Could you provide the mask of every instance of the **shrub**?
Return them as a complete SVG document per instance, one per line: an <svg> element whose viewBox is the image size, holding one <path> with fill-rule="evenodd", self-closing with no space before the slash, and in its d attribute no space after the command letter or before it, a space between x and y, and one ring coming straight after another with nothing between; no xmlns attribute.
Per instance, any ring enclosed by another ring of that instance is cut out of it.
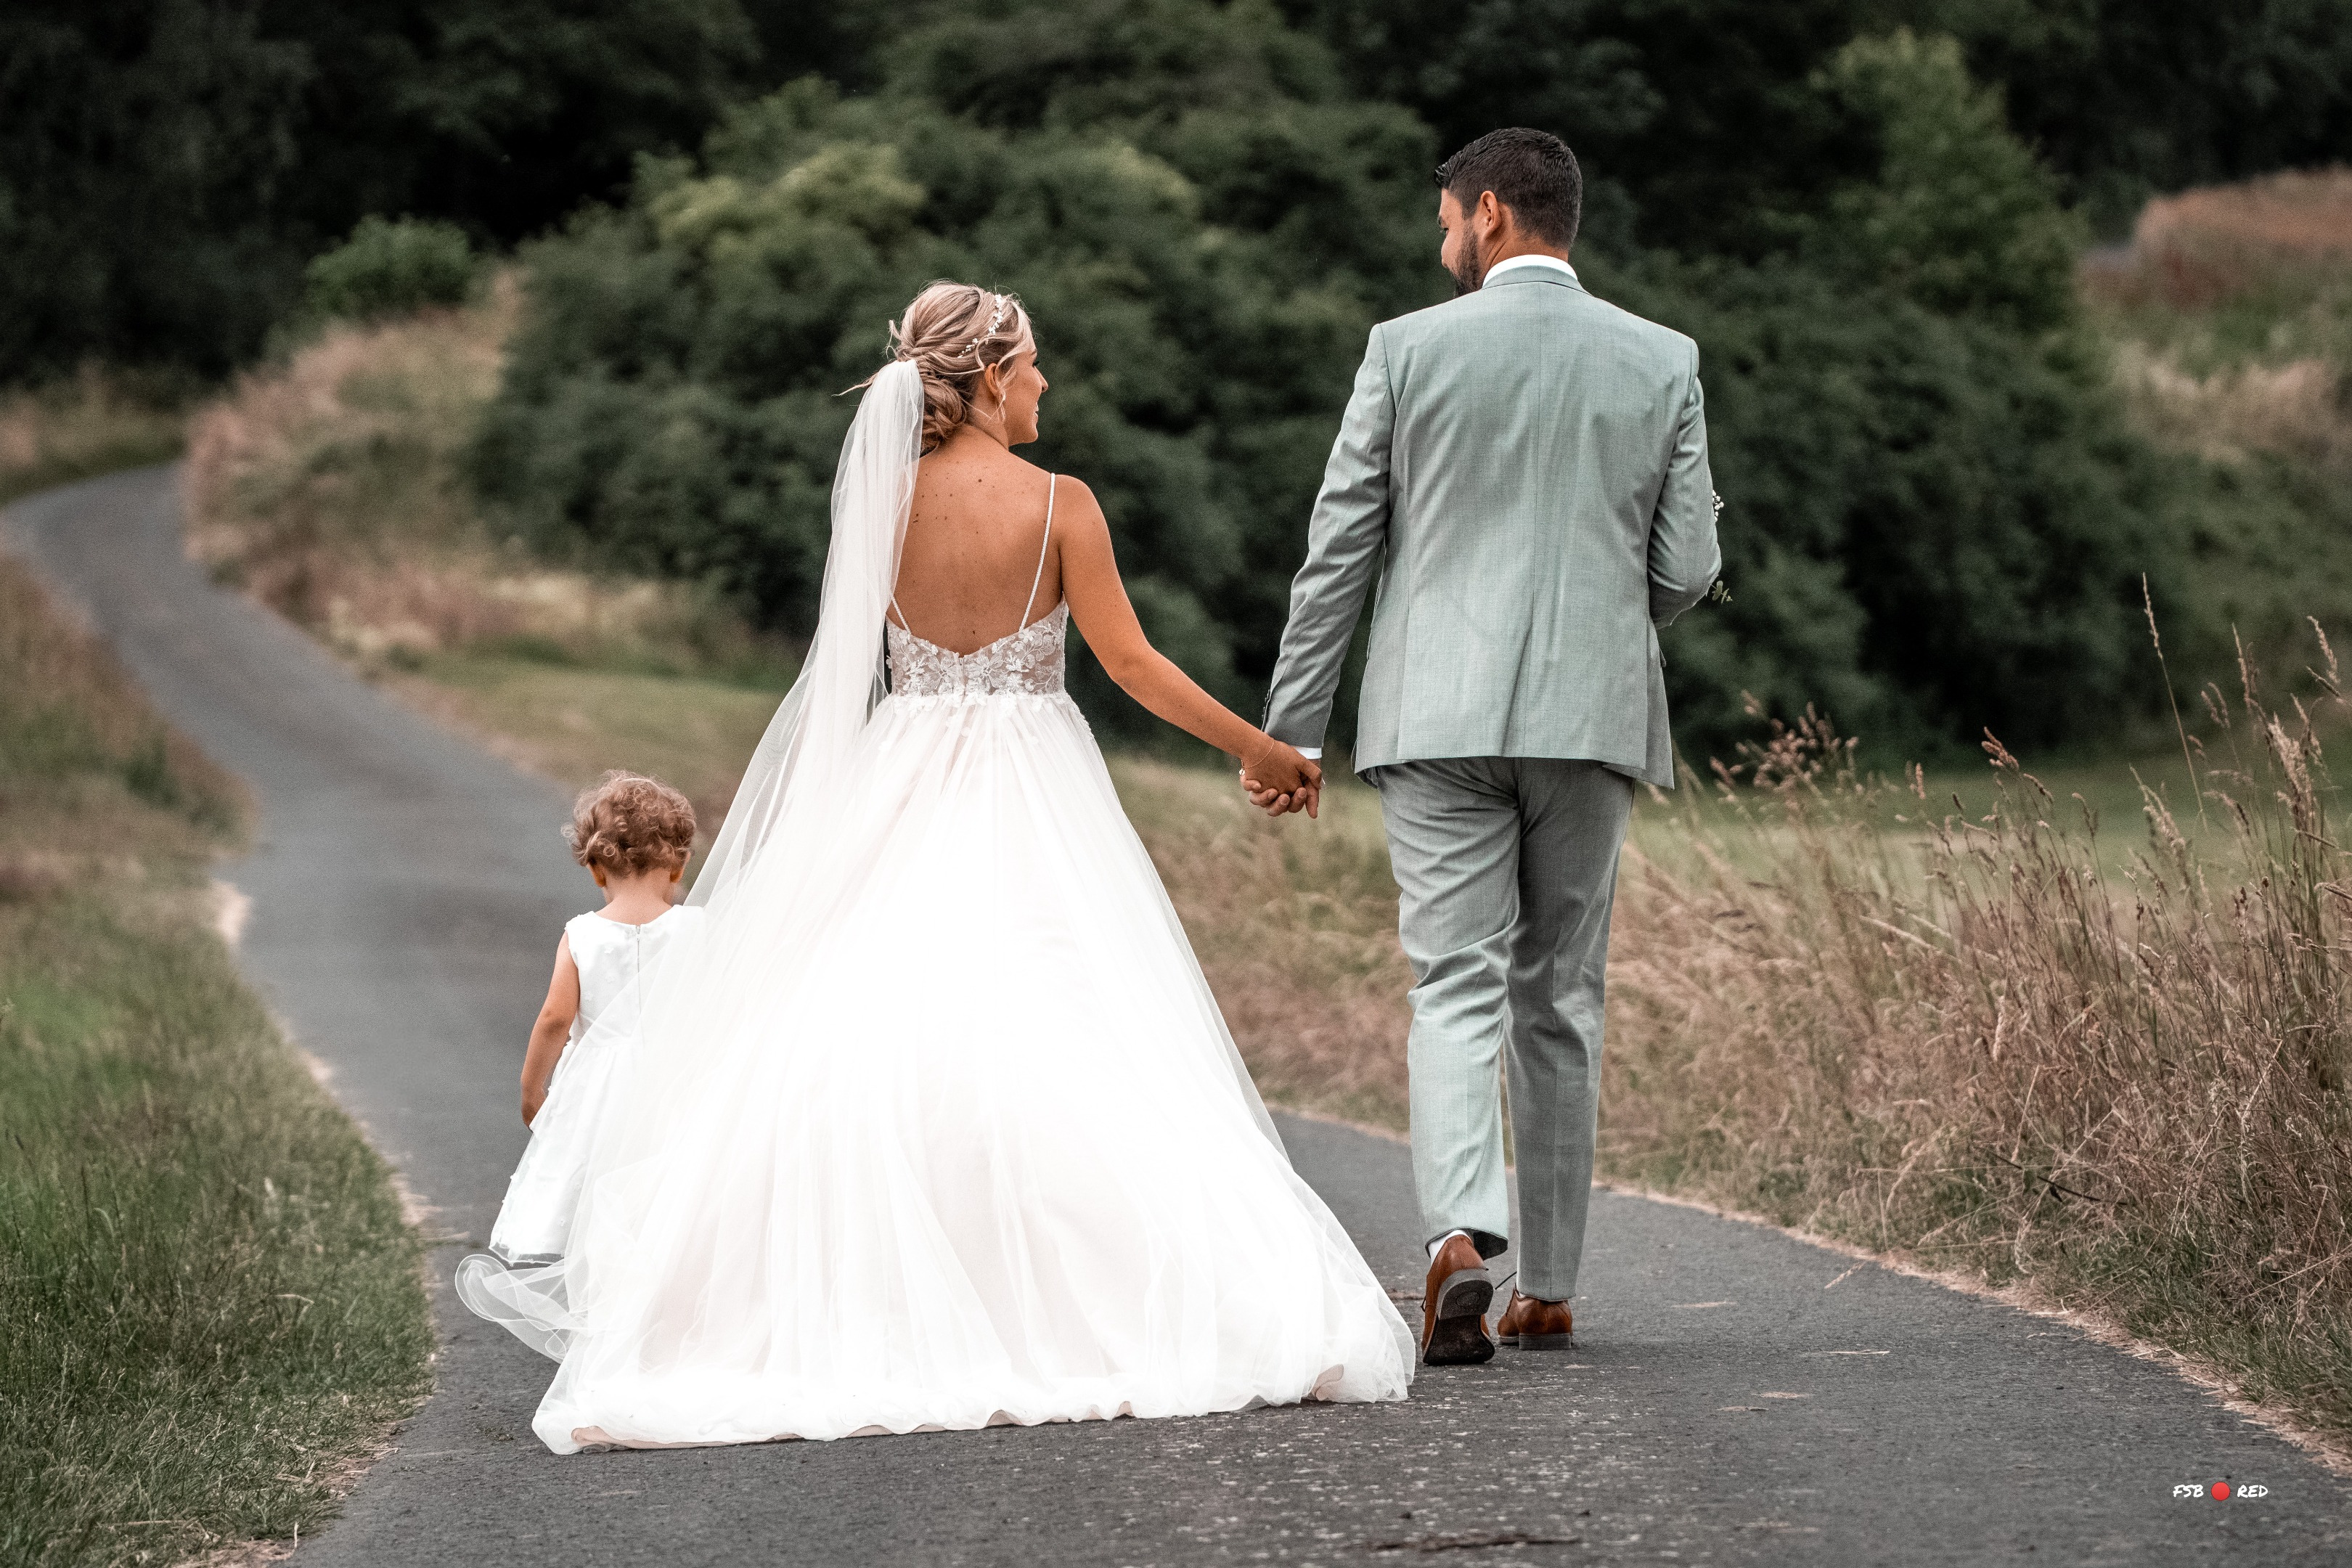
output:
<svg viewBox="0 0 2352 1568"><path fill-rule="evenodd" d="M2099 354L2077 333L2027 338L1992 320L1932 311L1888 288L1790 264L1742 268L1646 258L1639 268L1588 268L1602 294L1692 333L1700 342L1716 484L1727 501L1721 531L1733 602L1686 616L1665 637L1666 674L1683 745L1701 757L1749 731L1740 694L1754 693L1777 715L1832 704L1895 755L1943 749L1987 726L2035 747L2102 736L2158 706L2161 695L2134 658L2142 573L2167 606L2183 603L2181 525L2169 493L2173 475L2124 426Z"/></svg>
<svg viewBox="0 0 2352 1568"><path fill-rule="evenodd" d="M646 163L625 209L584 214L563 237L529 250L530 307L472 465L478 484L541 546L723 585L769 625L804 630L814 617L832 466L855 404L838 395L882 362L887 323L925 282L945 275L1019 291L1036 313L1051 393L1036 461L1085 477L1102 500L1146 626L1196 676L1237 704L1269 664L1336 411L1372 321L1436 298L1444 281L1427 258L1426 132L1396 110L1313 97L1327 89L1281 74L1290 40L1263 13L1167 3L1146 14L1202 21L1202 79L1136 77L1089 126L978 124L924 97L848 100L811 79L734 116L698 161ZM914 39L914 70L974 89L965 31ZM1084 697L1116 733L1150 734L1150 721L1082 667ZM1031 121L1047 109L1047 98L1008 91L1003 112Z"/></svg>
<svg viewBox="0 0 2352 1568"><path fill-rule="evenodd" d="M903 38L885 93L853 100L812 79L735 115L696 160L646 163L624 208L583 214L565 235L529 251L530 308L472 463L478 485L543 547L719 584L771 626L804 631L814 617L832 463L853 407L836 395L879 363L885 321L926 281L943 275L1021 290L1037 314L1050 394L1037 461L1084 476L1102 498L1147 630L1213 691L1244 707L1270 669L1330 435L1371 321L1438 299L1425 131L1407 115L1339 97L1328 55L1251 9L1156 3L959 13ZM1595 292L1695 335L1701 348L1735 603L1692 616L1668 637L1668 675L1687 745L1721 749L1746 731L1736 693L1755 691L1783 714L1825 700L1906 748L1999 726L2025 744L2094 735L2149 707L2153 690L2128 672L2142 573L2170 600L2179 542L2149 455L2128 434L2072 297L2073 228L2051 184L1948 44L1900 36L1853 45L1805 89L1875 152L1815 213L1777 218L1783 253L1759 262L1692 261L1653 251L1578 252ZM1079 697L1114 735L1155 732L1081 660Z"/></svg>
<svg viewBox="0 0 2352 1568"><path fill-rule="evenodd" d="M453 224L404 217L393 222L373 214L362 219L343 244L314 258L305 269L305 310L318 318L368 321L410 313L429 306L453 307L465 301L473 289L478 271L477 259L465 232Z"/></svg>

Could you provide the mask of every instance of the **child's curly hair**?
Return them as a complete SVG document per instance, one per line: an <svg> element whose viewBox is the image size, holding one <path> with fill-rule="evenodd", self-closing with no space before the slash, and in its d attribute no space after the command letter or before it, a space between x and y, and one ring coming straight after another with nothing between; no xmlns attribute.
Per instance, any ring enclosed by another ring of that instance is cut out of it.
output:
<svg viewBox="0 0 2352 1568"><path fill-rule="evenodd" d="M656 779L624 770L614 770L579 795L564 836L577 862L586 868L603 867L608 875L635 876L653 869L682 867L691 855L697 826L693 807L681 793Z"/></svg>

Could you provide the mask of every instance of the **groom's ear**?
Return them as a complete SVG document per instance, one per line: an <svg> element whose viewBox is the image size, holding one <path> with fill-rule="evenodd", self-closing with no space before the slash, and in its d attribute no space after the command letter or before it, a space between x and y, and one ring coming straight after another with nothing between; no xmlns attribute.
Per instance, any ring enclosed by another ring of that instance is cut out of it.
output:
<svg viewBox="0 0 2352 1568"><path fill-rule="evenodd" d="M1480 194L1475 207L1475 222L1476 232L1487 237L1499 237L1515 226L1515 218L1509 208L1501 203L1493 191L1487 189Z"/></svg>

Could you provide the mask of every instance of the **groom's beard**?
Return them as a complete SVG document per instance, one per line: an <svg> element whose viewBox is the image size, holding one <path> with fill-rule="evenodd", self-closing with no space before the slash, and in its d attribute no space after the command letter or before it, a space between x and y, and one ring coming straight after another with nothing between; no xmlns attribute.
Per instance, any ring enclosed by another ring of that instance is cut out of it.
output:
<svg viewBox="0 0 2352 1568"><path fill-rule="evenodd" d="M1465 245L1461 257L1450 270L1454 279L1457 298L1478 289L1482 284L1485 269L1475 243Z"/></svg>

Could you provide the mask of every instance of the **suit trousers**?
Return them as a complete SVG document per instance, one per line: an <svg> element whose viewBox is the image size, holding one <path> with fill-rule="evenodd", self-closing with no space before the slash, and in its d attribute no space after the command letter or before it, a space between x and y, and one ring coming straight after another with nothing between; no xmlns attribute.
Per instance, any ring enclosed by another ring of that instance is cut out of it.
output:
<svg viewBox="0 0 2352 1568"><path fill-rule="evenodd" d="M1517 1289L1543 1300L1564 1300L1574 1295L1589 1206L1603 1030L1605 971L1613 892L1633 784L1596 762L1540 758L1467 758L1384 763L1367 774L1379 790L1401 901L1400 936L1415 977L1408 1050L1412 1144L1418 1196L1427 1239L1462 1229L1491 1258L1510 1245L1502 1115L1502 1081L1507 1074L1521 1210Z"/></svg>

